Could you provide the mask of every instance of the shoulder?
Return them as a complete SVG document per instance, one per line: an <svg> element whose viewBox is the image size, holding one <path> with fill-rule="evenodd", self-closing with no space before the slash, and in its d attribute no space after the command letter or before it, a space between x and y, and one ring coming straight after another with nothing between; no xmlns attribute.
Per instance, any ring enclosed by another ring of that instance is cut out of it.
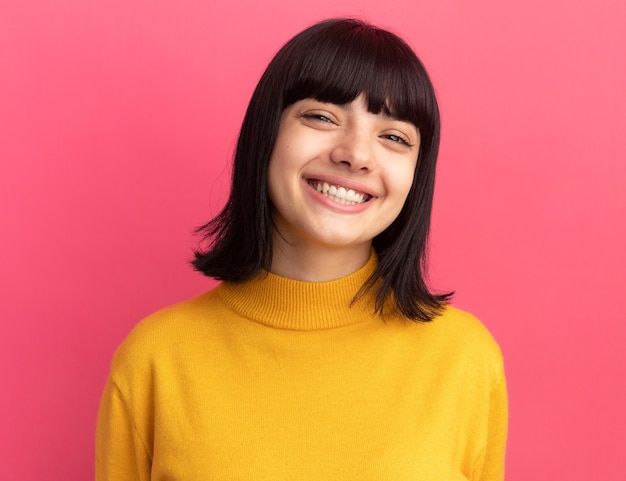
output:
<svg viewBox="0 0 626 481"><path fill-rule="evenodd" d="M503 377L503 359L500 347L485 325L473 315L460 309L450 306L446 306L440 315L436 317L430 322L417 324L413 329L416 340L420 344L420 348L429 351L433 359L438 359L442 364L463 366L468 369L481 371L494 381Z"/></svg>
<svg viewBox="0 0 626 481"><path fill-rule="evenodd" d="M485 325L476 317L470 313L452 306L446 306L441 314L431 321L434 329L440 331L452 340L462 341L469 345L499 352L499 346Z"/></svg>
<svg viewBox="0 0 626 481"><path fill-rule="evenodd" d="M217 294L217 288L213 288L205 293L185 301L164 308L146 317L135 326L117 349L112 362L111 370L113 375L130 370L136 371L141 368L149 368L157 362L180 351L181 346L191 347L194 341L209 335L211 330L215 328L215 321L220 318L221 303Z"/></svg>

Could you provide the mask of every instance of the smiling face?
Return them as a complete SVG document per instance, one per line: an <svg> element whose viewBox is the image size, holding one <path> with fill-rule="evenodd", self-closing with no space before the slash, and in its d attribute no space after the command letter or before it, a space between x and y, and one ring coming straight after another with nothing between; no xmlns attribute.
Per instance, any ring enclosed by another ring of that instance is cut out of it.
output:
<svg viewBox="0 0 626 481"><path fill-rule="evenodd" d="M273 208L275 256L288 251L329 252L340 251L345 255L368 259L373 238L389 226L399 214L411 187L418 155L420 139L419 131L412 123L398 120L383 113L375 114L368 111L365 97L361 94L351 103L340 105L321 102L314 99L303 99L291 105L283 112L277 138L269 164L268 181L269 195Z"/></svg>

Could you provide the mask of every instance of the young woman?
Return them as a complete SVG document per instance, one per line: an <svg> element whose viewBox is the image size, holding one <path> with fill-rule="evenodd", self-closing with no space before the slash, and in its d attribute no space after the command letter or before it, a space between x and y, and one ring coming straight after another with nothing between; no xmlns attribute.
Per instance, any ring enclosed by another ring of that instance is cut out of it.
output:
<svg viewBox="0 0 626 481"><path fill-rule="evenodd" d="M97 443L97 480L116 480L334 480L503 480L507 403L501 351L477 319L446 304L449 296L432 294L425 284L424 271L439 138L439 114L434 92L425 70L411 49L394 34L352 19L337 19L318 23L291 39L271 62L255 90L244 120L236 152L231 193L223 212L202 228L208 240L207 249L197 252L194 267L223 283L205 294L152 315L137 326L116 353L99 412Z"/></svg>

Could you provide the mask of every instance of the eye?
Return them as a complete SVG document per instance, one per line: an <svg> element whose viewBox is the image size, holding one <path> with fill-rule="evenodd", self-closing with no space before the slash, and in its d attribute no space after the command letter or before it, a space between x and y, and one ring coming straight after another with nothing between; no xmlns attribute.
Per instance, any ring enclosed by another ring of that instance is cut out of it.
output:
<svg viewBox="0 0 626 481"><path fill-rule="evenodd" d="M325 115L320 113L311 112L309 113L304 113L302 116L303 118L317 121L327 123L334 123L330 118Z"/></svg>
<svg viewBox="0 0 626 481"><path fill-rule="evenodd" d="M411 144L409 140L405 137L398 134L387 134L382 136L382 137L387 139L395 143L396 143L407 146L408 147L413 147L414 145L415 144Z"/></svg>

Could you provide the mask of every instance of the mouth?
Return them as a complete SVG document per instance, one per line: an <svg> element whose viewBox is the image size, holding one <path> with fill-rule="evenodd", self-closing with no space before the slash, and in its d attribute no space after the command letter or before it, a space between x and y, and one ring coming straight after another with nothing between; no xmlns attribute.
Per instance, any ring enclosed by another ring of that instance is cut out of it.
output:
<svg viewBox="0 0 626 481"><path fill-rule="evenodd" d="M372 196L365 193L356 191L353 189L345 187L340 185L330 184L326 182L312 179L306 181L310 187L314 189L319 193L332 200L341 204L352 205L362 204L370 200Z"/></svg>

